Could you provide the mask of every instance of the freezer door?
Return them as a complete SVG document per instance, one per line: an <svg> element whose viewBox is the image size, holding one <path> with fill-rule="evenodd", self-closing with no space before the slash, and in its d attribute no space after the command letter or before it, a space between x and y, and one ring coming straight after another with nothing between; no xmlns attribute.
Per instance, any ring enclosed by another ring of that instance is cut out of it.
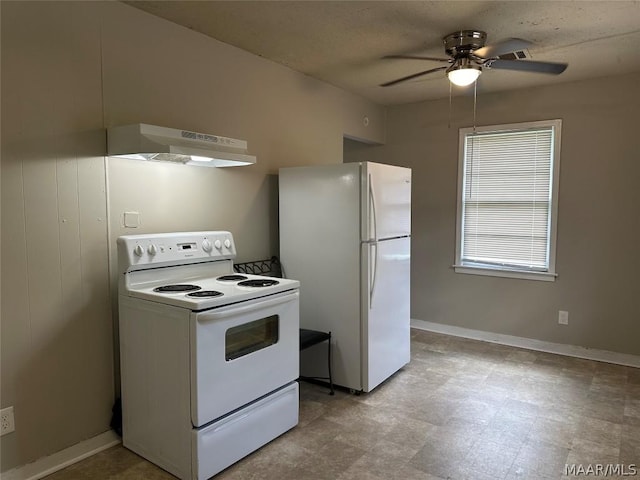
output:
<svg viewBox="0 0 640 480"><path fill-rule="evenodd" d="M362 188L362 226L361 239L365 241L384 239L410 235L411 231L411 169L407 168L369 162L365 162L363 167Z"/></svg>
<svg viewBox="0 0 640 480"><path fill-rule="evenodd" d="M362 383L364 392L370 391L410 361L410 237L392 239L362 244L363 284L366 288L362 293L363 311L362 326Z"/></svg>

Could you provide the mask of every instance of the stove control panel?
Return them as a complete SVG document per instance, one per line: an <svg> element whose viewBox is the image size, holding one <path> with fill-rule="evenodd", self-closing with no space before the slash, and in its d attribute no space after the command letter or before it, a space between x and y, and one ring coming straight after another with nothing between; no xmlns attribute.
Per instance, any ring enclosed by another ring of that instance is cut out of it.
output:
<svg viewBox="0 0 640 480"><path fill-rule="evenodd" d="M185 232L120 236L117 241L119 268L121 272L166 266L221 260L233 259L237 256L232 234L227 231L209 231L205 232Z"/></svg>

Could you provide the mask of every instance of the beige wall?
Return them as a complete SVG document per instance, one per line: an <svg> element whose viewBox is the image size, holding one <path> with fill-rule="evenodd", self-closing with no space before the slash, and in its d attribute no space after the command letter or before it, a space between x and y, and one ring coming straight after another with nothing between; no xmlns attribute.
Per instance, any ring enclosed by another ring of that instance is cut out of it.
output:
<svg viewBox="0 0 640 480"><path fill-rule="evenodd" d="M386 146L368 147L351 143L345 147L345 161L370 160L407 166L413 168L412 318L485 331L625 353L640 354L640 249L637 244L640 233L640 158L637 141L640 73L500 94L478 94L477 125L497 124L559 118L563 120L560 176L557 263L558 278L554 283L459 274L453 272L455 249L458 129L473 124L473 101L471 96L454 98L451 128L448 128L448 99L389 108ZM569 326L557 325L558 310L569 310Z"/></svg>
<svg viewBox="0 0 640 480"><path fill-rule="evenodd" d="M2 26L2 360L1 407L15 406L16 432L1 438L1 471L31 462L109 429L115 378L112 306L115 280L115 238L122 234L200 229L230 229L236 237L240 261L266 257L278 251L277 212L277 170L281 166L342 161L342 135L382 143L385 129L383 108L315 80L117 2L0 2ZM214 169L104 159L106 126L143 122L245 139L259 163L253 167ZM124 211L139 211L141 223L138 229L125 229L120 220Z"/></svg>

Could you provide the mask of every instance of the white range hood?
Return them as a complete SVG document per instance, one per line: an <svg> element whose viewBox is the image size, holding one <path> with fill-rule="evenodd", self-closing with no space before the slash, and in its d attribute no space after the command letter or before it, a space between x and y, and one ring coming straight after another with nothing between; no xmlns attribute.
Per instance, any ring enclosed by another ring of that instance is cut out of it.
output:
<svg viewBox="0 0 640 480"><path fill-rule="evenodd" d="M248 154L246 141L225 137L145 124L134 124L109 128L107 133L108 141L108 155L136 160L166 161L183 164L216 167L221 167L251 165L256 163L256 157Z"/></svg>

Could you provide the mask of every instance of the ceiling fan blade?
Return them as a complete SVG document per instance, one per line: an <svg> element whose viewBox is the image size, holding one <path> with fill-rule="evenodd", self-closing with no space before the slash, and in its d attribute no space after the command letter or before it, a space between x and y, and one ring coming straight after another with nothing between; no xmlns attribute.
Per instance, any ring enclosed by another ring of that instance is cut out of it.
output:
<svg viewBox="0 0 640 480"><path fill-rule="evenodd" d="M451 63L452 59L439 58L423 56L413 55L388 55L381 58L386 59L410 59L425 60Z"/></svg>
<svg viewBox="0 0 640 480"><path fill-rule="evenodd" d="M503 60L499 59L491 62L488 66L493 69L498 69L544 73L557 75L563 73L568 66L566 63L557 63L536 61L516 60Z"/></svg>
<svg viewBox="0 0 640 480"><path fill-rule="evenodd" d="M384 83L379 86L383 87L387 87L415 78L435 72L448 69L444 66L420 72L410 75L388 82Z"/></svg>
<svg viewBox="0 0 640 480"><path fill-rule="evenodd" d="M533 44L529 41L517 38L509 38L488 46L483 47L473 51L472 54L483 59L494 58L504 54L529 48Z"/></svg>

